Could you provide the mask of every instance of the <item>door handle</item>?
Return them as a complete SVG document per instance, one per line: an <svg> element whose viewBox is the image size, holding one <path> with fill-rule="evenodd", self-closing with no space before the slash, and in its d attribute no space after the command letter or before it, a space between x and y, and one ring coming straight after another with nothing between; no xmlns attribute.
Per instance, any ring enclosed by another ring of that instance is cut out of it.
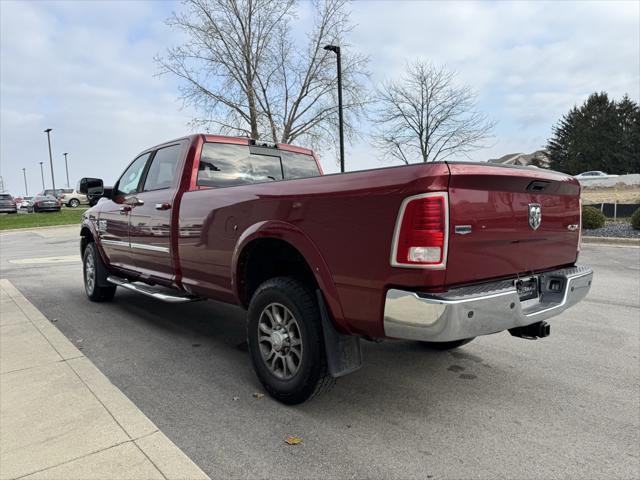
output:
<svg viewBox="0 0 640 480"><path fill-rule="evenodd" d="M155 209L158 210L167 210L171 208L171 205L172 204L164 202L166 203L156 203L155 205Z"/></svg>
<svg viewBox="0 0 640 480"><path fill-rule="evenodd" d="M128 206L131 207L140 206L144 205L144 201L134 196L133 196L126 198L123 203Z"/></svg>

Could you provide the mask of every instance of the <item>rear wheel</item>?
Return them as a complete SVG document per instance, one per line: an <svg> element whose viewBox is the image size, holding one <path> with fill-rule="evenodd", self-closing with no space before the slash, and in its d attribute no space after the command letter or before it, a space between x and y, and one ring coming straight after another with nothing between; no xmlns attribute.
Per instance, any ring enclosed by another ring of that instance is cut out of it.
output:
<svg viewBox="0 0 640 480"><path fill-rule="evenodd" d="M106 269L98 252L95 243L91 242L86 246L83 257L83 269L85 290L87 295L90 300L96 302L109 301L113 299L117 287L113 285L102 286L106 283Z"/></svg>
<svg viewBox="0 0 640 480"><path fill-rule="evenodd" d="M77 199L73 198L68 202L68 206L72 208L75 208L79 206L80 205L80 201Z"/></svg>
<svg viewBox="0 0 640 480"><path fill-rule="evenodd" d="M474 340L475 336L471 338L465 339L447 342L419 342L430 349L437 350L441 350L441 351L454 349L460 347L469 343Z"/></svg>
<svg viewBox="0 0 640 480"><path fill-rule="evenodd" d="M253 366L260 381L268 393L277 400L287 404L298 404L330 389L336 381L328 372L320 314L315 295L302 283L290 277L277 277L264 282L256 291L249 306L247 338Z"/></svg>

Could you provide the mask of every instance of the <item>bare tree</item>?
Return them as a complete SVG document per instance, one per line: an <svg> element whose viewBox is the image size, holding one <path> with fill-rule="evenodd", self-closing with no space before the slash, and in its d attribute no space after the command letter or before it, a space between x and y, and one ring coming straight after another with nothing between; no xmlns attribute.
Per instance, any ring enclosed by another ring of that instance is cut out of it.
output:
<svg viewBox="0 0 640 480"><path fill-rule="evenodd" d="M442 67L437 67L428 62L417 61L407 66L406 75L401 80L385 82L377 91L377 101L378 107L374 114L375 130L374 137L379 147L387 154L407 164L414 162L428 162L442 160L454 154L466 155L472 151L487 146L483 143L490 138L495 123L476 110L476 94L467 86L460 86L455 83L455 74Z"/></svg>
<svg viewBox="0 0 640 480"><path fill-rule="evenodd" d="M296 18L296 4L294 0L184 0L184 11L172 14L167 23L185 34L184 44L168 49L165 56L156 58L162 73L171 73L181 79L180 93L185 102L195 107L200 114L193 122L198 125L211 126L226 133L247 135L255 139L287 143L296 141L314 145L334 139L337 115L335 56L321 48L327 44L340 42L351 30L345 0L319 0L308 4L314 14L305 41L294 39L292 23ZM362 113L366 100L362 83L366 75L367 58L360 55L343 56L343 86L347 135L354 134L353 124Z"/></svg>

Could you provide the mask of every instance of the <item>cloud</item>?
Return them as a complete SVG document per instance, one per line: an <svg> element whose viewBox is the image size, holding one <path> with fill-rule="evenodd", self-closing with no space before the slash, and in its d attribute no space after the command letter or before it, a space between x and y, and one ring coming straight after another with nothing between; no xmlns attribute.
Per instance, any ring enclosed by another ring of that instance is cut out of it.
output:
<svg viewBox="0 0 640 480"><path fill-rule="evenodd" d="M72 185L81 176L99 176L113 182L136 153L151 145L188 133L187 123L192 117L190 110L182 110L174 78L157 76L153 57L180 38L162 23L179 4L171 2L76 2L0 2L0 173L13 193L22 193L22 167L27 169L30 194L41 189L38 161L49 162L44 128L53 127L52 143L57 182L60 186L64 170L62 152L68 150ZM637 101L640 97L640 3L631 1L613 2L513 2L359 1L351 4L354 29L347 47L371 55L372 84L401 74L408 59L425 58L458 71L459 80L477 89L480 109L499 122L492 147L472 156L477 160L519 151L530 152L543 146L554 123L573 105L581 103L591 92L604 90L618 98L627 92ZM349 169L381 166L376 153L366 140L348 149L347 164ZM298 22L302 29L308 21L308 7L302 2ZM330 157L322 159L327 172L337 168Z"/></svg>
<svg viewBox="0 0 640 480"><path fill-rule="evenodd" d="M550 134L552 125L575 104L581 104L591 92L605 90L618 99L626 92L637 101L640 97L640 3L630 1L564 2L376 2L354 2L352 20L358 24L349 43L371 55L371 68L374 80L396 77L401 73L407 60L421 58L445 65L458 73L458 79L478 91L479 108L498 121L493 145L472 155L473 159L480 160L520 151L528 152L541 148ZM376 154L365 141L350 150L351 168L366 168Z"/></svg>
<svg viewBox="0 0 640 480"><path fill-rule="evenodd" d="M38 162L49 163L45 128L53 128L52 141L56 187L65 186L63 152L69 152L70 182L73 186L81 176L100 176L112 182L137 152L151 145L189 133L186 125L192 116L181 108L173 78L157 78L153 56L163 50L171 33L162 24L168 12L151 2L71 2L67 3L37 2L6 2L2 1L2 55L1 60L0 171L13 194L23 193L22 168L27 168L30 195L42 189ZM46 184L50 188L50 173L45 171Z"/></svg>

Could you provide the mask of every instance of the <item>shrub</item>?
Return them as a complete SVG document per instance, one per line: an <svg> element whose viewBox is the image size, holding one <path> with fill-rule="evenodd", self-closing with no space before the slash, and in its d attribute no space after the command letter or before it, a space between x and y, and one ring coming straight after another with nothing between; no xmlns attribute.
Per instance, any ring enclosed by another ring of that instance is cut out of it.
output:
<svg viewBox="0 0 640 480"><path fill-rule="evenodd" d="M587 206L583 206L582 211L582 225L584 229L595 229L603 227L605 223L605 217L603 213L599 210L593 207Z"/></svg>
<svg viewBox="0 0 640 480"><path fill-rule="evenodd" d="M633 214L632 214L630 223L635 230L640 230L640 208L637 208Z"/></svg>

